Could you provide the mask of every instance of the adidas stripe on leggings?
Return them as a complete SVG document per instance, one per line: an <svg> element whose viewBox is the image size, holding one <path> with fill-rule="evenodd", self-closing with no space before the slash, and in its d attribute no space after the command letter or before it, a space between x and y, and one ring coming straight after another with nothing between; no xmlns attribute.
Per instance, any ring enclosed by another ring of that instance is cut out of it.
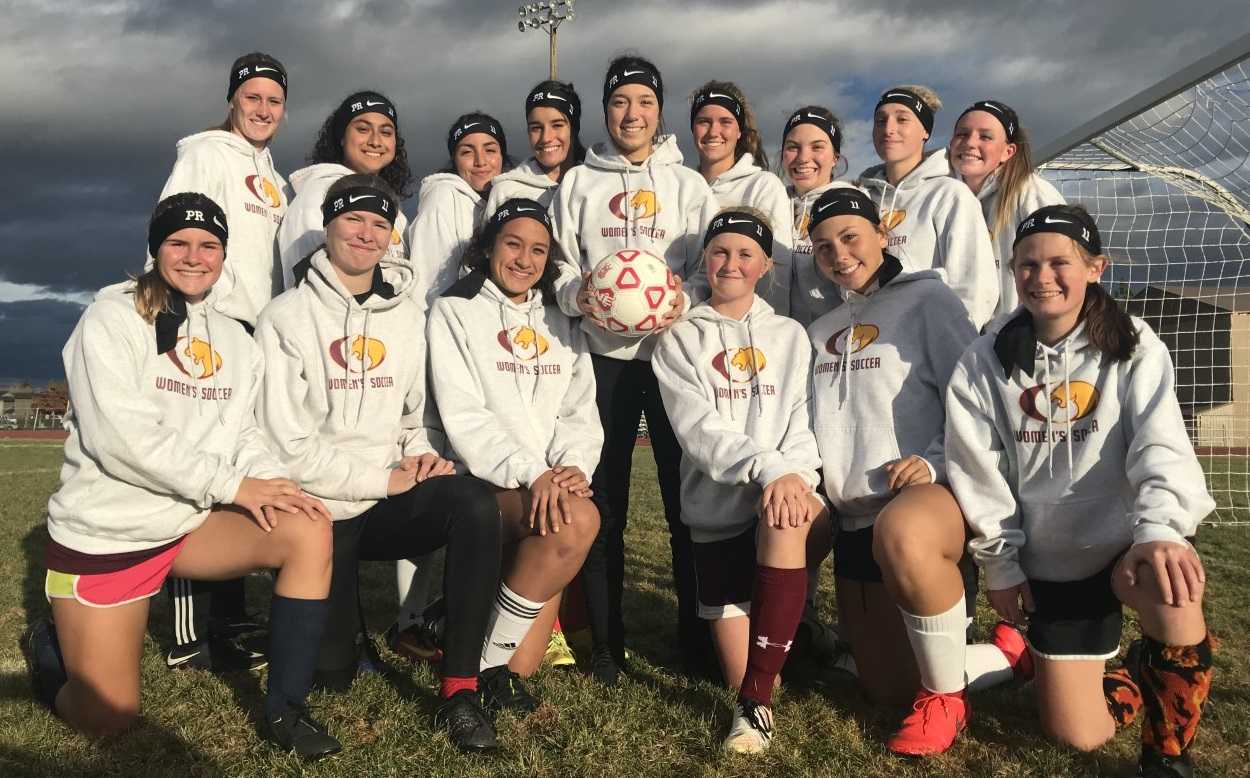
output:
<svg viewBox="0 0 1250 778"><path fill-rule="evenodd" d="M176 645L180 647L206 641L209 637L209 620L245 616L245 599L244 578L222 581L202 581L171 577L166 580L171 602L172 634Z"/></svg>

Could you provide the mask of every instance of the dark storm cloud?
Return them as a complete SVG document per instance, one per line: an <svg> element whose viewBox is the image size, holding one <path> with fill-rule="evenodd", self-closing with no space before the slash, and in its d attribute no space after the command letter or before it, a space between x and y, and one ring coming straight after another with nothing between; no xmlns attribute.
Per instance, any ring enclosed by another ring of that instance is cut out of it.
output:
<svg viewBox="0 0 1250 778"><path fill-rule="evenodd" d="M51 300L32 300L18 302L0 303L0 328L5 333L0 339L0 375L13 376L39 383L64 376L60 351L82 313L82 306L71 303Z"/></svg>

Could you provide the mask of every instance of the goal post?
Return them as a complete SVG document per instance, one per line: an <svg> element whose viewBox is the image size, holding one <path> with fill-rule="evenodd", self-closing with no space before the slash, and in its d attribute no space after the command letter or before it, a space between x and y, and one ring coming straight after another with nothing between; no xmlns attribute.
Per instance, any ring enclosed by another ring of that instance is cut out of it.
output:
<svg viewBox="0 0 1250 778"><path fill-rule="evenodd" d="M1097 223L1112 264L1103 281L1130 312L1147 320L1168 346L1176 368L1176 389L1189 433L1206 471L1208 486L1219 507L1208 519L1211 524L1250 525L1250 35L1246 35L1038 150L1039 172L1058 188L1068 202L1085 205Z"/></svg>

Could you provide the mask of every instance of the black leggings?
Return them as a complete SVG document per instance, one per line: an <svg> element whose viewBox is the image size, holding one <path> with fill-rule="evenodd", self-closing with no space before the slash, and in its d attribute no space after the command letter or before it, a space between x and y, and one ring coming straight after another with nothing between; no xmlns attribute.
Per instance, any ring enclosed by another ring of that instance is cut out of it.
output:
<svg viewBox="0 0 1250 778"><path fill-rule="evenodd" d="M681 521L680 500L680 465L682 452L667 417L649 361L621 360L592 355L597 391L597 403L605 438L600 461L592 477L593 500L600 513L601 527L584 563L583 581L587 596L590 625L596 644L610 646L619 663L623 659L624 631L622 608L624 581L624 535L628 513L632 459L640 417L645 413L666 519L669 527L674 582L678 601L678 640L683 659L688 663L702 661L711 649L706 625L698 619L693 553L689 530Z"/></svg>
<svg viewBox="0 0 1250 778"><path fill-rule="evenodd" d="M478 672L480 654L491 609L498 589L501 556L500 515L492 487L477 478L453 475L430 478L404 493L384 499L360 516L334 522L333 566L327 625L318 660L318 672L339 673L353 670L358 659L355 639L361 623L358 595L358 561L394 561L423 555L446 546L444 587L447 615L441 671L444 677L475 677Z"/></svg>

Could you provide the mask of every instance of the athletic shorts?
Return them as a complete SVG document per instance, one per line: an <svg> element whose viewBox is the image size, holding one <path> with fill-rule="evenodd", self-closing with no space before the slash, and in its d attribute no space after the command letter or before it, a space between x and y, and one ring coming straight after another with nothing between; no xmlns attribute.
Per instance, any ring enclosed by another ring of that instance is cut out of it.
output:
<svg viewBox="0 0 1250 778"><path fill-rule="evenodd" d="M1050 660L1107 660L1117 655L1123 623L1122 605L1112 589L1111 575L1122 553L1103 569L1088 578L1072 581L1057 582L1032 579L1028 581L1035 608L1029 619L1026 640L1037 655Z"/></svg>
<svg viewBox="0 0 1250 778"><path fill-rule="evenodd" d="M693 543L699 619L714 620L749 615L757 561L756 548L756 526L751 528L732 538L706 543Z"/></svg>
<svg viewBox="0 0 1250 778"><path fill-rule="evenodd" d="M883 583L883 575L873 556L873 525L862 529L851 531L840 529L836 533L833 546L834 576L862 583Z"/></svg>
<svg viewBox="0 0 1250 778"><path fill-rule="evenodd" d="M185 536L169 544L153 549L123 554L89 555L67 549L54 543L50 544L44 594L49 598L73 599L82 604L93 607L114 607L150 597L159 592L186 540ZM65 572L66 568L77 572Z"/></svg>

